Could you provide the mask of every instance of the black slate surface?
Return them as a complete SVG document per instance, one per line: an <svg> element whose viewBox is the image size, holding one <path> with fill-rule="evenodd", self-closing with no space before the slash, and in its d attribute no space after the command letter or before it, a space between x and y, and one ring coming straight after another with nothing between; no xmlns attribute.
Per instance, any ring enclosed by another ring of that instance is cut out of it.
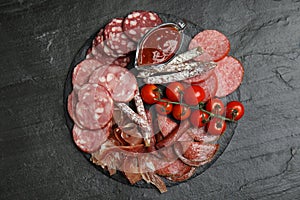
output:
<svg viewBox="0 0 300 200"><path fill-rule="evenodd" d="M228 1L223 0L199 1L160 0L152 1L125 0L121 1L89 1L69 0L65 1L51 0L34 1L30 0L9 1L1 0L0 5L0 70L0 178L0 199L296 199L300 197L300 158L299 154L300 140L300 21L300 2L296 0L277 1L265 0L256 1L252 0ZM217 29L227 35L231 42L231 54L242 60L245 68L245 77L239 95L246 108L246 114L238 125L231 143L221 157L207 170L199 176L185 183L169 188L167 193L161 194L152 189L140 189L120 183L105 176L89 163L75 147L65 124L62 101L64 84L68 69L74 56L87 38L112 17L126 15L129 11L143 9L176 15L194 22L207 29Z"/></svg>

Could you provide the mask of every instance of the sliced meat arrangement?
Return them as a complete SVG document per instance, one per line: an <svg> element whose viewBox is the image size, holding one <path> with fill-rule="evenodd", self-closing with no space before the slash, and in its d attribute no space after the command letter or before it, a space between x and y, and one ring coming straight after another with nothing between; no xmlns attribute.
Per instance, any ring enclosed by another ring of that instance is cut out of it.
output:
<svg viewBox="0 0 300 200"><path fill-rule="evenodd" d="M128 38L125 34L123 30L123 18L114 18L105 26L103 34L105 39L105 43L108 47L116 52L118 56L123 56L136 49L136 44Z"/></svg>
<svg viewBox="0 0 300 200"><path fill-rule="evenodd" d="M124 18L115 18L98 31L87 53L86 58L75 66L72 75L73 91L68 95L67 108L70 117L74 123L72 134L74 142L80 150L91 155L91 161L105 169L112 175L120 170L132 185L142 180L154 185L162 192L168 191L162 176L173 182L180 182L190 179L195 173L197 168L211 162L219 149L218 141L226 129L226 123L236 122L244 113L243 105L238 101L224 103L224 99L215 97L225 97L237 89L242 82L244 71L242 64L236 59L227 55L230 50L230 44L226 36L215 30L205 30L197 34L190 40L189 47L182 47L182 42L185 23L181 22L174 26L172 23L164 24L158 14L150 11L133 11ZM130 60L132 56L131 52L135 50L139 42L139 50L136 54L134 66Z"/></svg>
<svg viewBox="0 0 300 200"><path fill-rule="evenodd" d="M148 30L162 23L162 21L156 13L147 11L135 11L131 13L124 19L123 25L123 29L126 35L131 39L136 42L140 42L139 41L145 34Z"/></svg>

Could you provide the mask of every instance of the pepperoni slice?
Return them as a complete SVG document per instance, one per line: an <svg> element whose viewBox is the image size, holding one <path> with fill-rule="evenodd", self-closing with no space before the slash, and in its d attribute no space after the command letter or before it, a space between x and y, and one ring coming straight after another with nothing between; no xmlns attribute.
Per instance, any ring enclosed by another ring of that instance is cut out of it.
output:
<svg viewBox="0 0 300 200"><path fill-rule="evenodd" d="M217 97L223 97L228 95L235 91L240 85L242 82L244 71L242 64L236 59L232 57L228 56L223 59L217 63L217 67L214 70L218 80L218 88L216 94Z"/></svg>
<svg viewBox="0 0 300 200"><path fill-rule="evenodd" d="M203 102L205 102L214 97L215 97L218 87L218 82L216 74L213 72L211 76L205 81L197 84L199 86L203 88L205 92L205 99L204 97Z"/></svg>
<svg viewBox="0 0 300 200"><path fill-rule="evenodd" d="M194 60L199 61L218 61L225 57L229 52L230 50L230 45L229 41L226 36L219 32L215 30L204 30L196 35L191 41L189 45L189 49L192 49L199 46L204 50L203 54L195 58L194 59Z"/></svg>
<svg viewBox="0 0 300 200"><path fill-rule="evenodd" d="M73 88L76 89L80 89L81 86L88 82L90 76L96 69L101 67L102 65L103 64L94 59L86 59L79 63L74 69L72 78Z"/></svg>
<svg viewBox="0 0 300 200"><path fill-rule="evenodd" d="M83 151L87 153L91 153L97 151L101 146L107 139L110 133L111 125L111 123L110 123L102 129L94 130L92 130L82 129L75 124L73 128L72 135L73 133L73 139L76 145Z"/></svg>
<svg viewBox="0 0 300 200"><path fill-rule="evenodd" d="M114 18L106 25L103 33L104 35L105 42L107 46L108 47L116 52L119 56L123 56L132 51L136 49L136 46L134 42L130 41L130 39L124 34L122 26L123 22L123 18Z"/></svg>
<svg viewBox="0 0 300 200"><path fill-rule="evenodd" d="M76 111L75 109L76 118L81 125L86 128L92 130L99 129L103 127L111 120L113 112L113 101L109 93L105 87L95 84L84 84L78 92L78 101L79 101L76 105Z"/></svg>
<svg viewBox="0 0 300 200"><path fill-rule="evenodd" d="M131 39L136 42L138 42L145 34L148 30L162 23L162 21L156 13L147 11L135 11L131 13L124 19L123 25L123 29L126 35Z"/></svg>
<svg viewBox="0 0 300 200"><path fill-rule="evenodd" d="M96 70L94 73L90 78L89 83L96 83L103 86L107 88L107 89L110 93L113 99L118 102L128 102L132 100L138 88L136 79L134 75L125 68L120 67L116 66L108 66L110 67L106 67Z"/></svg>

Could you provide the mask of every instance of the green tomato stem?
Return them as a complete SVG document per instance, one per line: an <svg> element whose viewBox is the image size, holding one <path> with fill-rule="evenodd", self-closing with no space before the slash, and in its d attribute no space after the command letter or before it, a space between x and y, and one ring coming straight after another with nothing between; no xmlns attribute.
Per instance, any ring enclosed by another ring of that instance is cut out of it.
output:
<svg viewBox="0 0 300 200"><path fill-rule="evenodd" d="M217 114L215 114L204 109L204 105L206 105L202 102L199 103L198 106L193 106L180 102L176 102L164 100L159 98L160 99L154 99L161 102L162 102L174 104L180 105L191 108L191 109L200 110L203 112L204 112L210 115L210 117L215 117L221 119L225 121L233 122L237 122L236 121L225 117Z"/></svg>

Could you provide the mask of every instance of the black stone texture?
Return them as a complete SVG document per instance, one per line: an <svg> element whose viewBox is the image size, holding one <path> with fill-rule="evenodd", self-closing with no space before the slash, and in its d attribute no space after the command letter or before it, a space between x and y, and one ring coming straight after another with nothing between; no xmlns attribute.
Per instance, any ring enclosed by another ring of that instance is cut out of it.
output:
<svg viewBox="0 0 300 200"><path fill-rule="evenodd" d="M300 104L300 1L294 0L279 1L263 0L226 0L195 1L164 0L148 1L130 0L90 1L68 0L64 1L52 0L44 0L38 1L28 0L11 1L1 0L0 5L0 134L0 199L299 199L300 195ZM63 94L65 81L72 60L87 39L104 24L114 17L123 16L132 11L142 9L175 15L188 20L206 29L216 29L226 34L231 42L231 54L241 60L245 69L244 81L236 95L245 105L246 114L235 129L235 133L228 147L219 159L204 173L189 181L169 188L167 193L161 194L155 189L133 187L116 181L102 174L82 156L73 143L66 124L63 107Z"/></svg>

